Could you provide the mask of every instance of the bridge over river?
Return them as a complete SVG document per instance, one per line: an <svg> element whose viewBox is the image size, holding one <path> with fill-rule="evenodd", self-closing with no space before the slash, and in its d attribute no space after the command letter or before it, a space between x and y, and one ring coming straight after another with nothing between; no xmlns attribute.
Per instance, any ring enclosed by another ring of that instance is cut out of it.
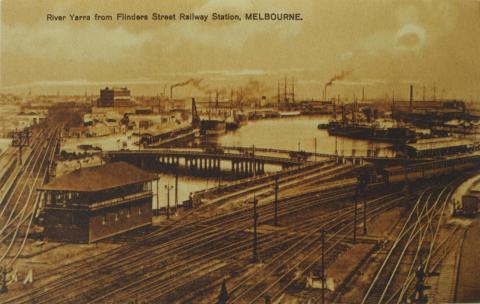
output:
<svg viewBox="0 0 480 304"><path fill-rule="evenodd" d="M294 166L299 166L307 162L304 160L283 156L261 155L254 153L232 153L223 151L207 152L196 149L147 149L138 151L131 150L109 151L103 152L103 157L107 162L116 161L124 161L138 166L144 168L155 168L159 169L166 168L177 168L181 166L193 171L216 174L225 166L221 166L221 162L226 162L230 163L231 172L238 176L252 176L265 173L265 164L278 165L284 169Z"/></svg>

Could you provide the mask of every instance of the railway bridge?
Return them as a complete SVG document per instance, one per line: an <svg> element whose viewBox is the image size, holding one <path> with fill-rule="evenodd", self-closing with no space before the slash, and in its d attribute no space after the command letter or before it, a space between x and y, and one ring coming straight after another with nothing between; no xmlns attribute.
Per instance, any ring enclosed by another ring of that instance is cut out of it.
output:
<svg viewBox="0 0 480 304"><path fill-rule="evenodd" d="M303 165L306 161L287 157L256 155L253 153L228 153L216 151L212 152L208 152L191 149L149 149L135 151L131 150L109 151L105 151L102 156L107 162L116 161L124 161L138 166L144 168L156 168L160 169L177 168L181 166L193 171L207 173L205 174L221 172L221 163L224 162L230 163L231 172L238 176L251 176L265 173L265 164L278 165L284 168Z"/></svg>

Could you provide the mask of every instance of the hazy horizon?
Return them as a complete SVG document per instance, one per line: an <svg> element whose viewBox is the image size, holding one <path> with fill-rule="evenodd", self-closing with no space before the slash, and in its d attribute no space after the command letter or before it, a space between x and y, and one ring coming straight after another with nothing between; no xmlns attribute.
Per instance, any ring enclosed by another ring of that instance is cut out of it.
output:
<svg viewBox="0 0 480 304"><path fill-rule="evenodd" d="M342 95L351 98L355 94L360 95L363 86L368 97L378 98L387 94L407 98L409 84L414 84L416 99L422 97L424 85L427 98L431 97L435 85L437 98L458 98L480 101L480 1L346 1L247 1L193 0L179 3L175 1L78 1L51 1L2 0L1 5L1 50L0 85L3 92L46 94L98 94L99 88L107 86L129 86L134 95L155 95L169 92L169 86L190 79L201 80L201 89L192 86L175 89L175 96L180 97L203 94L218 89L229 93L232 88L254 85L258 92L268 95L276 94L278 82L286 77L295 79L295 90L300 98L322 98L325 83L345 71L352 71L328 89L328 96ZM146 14L156 13L221 13L242 14L252 12L286 12L301 13L304 21L226 21L222 22L178 21L69 21L69 14L83 15L127 13ZM67 15L66 21L47 21L46 14Z"/></svg>

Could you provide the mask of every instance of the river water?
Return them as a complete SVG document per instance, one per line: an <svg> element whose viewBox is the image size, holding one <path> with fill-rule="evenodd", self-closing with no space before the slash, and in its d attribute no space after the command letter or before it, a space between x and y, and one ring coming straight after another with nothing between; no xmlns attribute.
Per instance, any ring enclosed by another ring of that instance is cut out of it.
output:
<svg viewBox="0 0 480 304"><path fill-rule="evenodd" d="M355 140L347 138L337 137L338 138L328 136L327 131L318 129L317 126L320 122L327 122L330 117L324 116L303 116L297 117L270 119L252 121L236 130L217 137L208 138L209 143L215 143L225 146L237 146L263 148L270 148L290 150L303 150L309 152L314 152L316 143L316 151L319 153L335 154L335 149L339 155L367 155L368 150L376 155L383 156L391 156L394 154L387 148L389 144L371 142L364 140ZM190 192L196 191L218 185L218 179L209 179L196 177L180 176L178 190L178 201L181 202L188 199ZM173 185L175 179L173 175L165 173L160 173L159 191L159 206L162 207L166 205L167 196L166 185ZM172 206L174 201L174 189L170 193L170 206ZM155 197L153 202L154 208L157 204ZM156 185L153 186L154 193L156 193ZM272 168L269 170L276 170Z"/></svg>

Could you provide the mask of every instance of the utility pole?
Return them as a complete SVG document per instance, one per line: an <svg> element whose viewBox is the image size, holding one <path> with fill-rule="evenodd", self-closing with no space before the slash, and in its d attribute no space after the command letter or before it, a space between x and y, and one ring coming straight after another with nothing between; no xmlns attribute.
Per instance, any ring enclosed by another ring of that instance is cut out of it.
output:
<svg viewBox="0 0 480 304"><path fill-rule="evenodd" d="M254 232L253 241L253 246L252 259L253 263L254 263L258 262L257 247L257 221L258 217L257 210L257 201L258 203L254 193L253 204L253 234Z"/></svg>
<svg viewBox="0 0 480 304"><path fill-rule="evenodd" d="M321 230L321 267L322 271L321 275L322 287L322 302L320 303L324 304L325 302L325 289L326 285L325 270L325 263L324 259L325 253L325 232L323 227Z"/></svg>
<svg viewBox="0 0 480 304"><path fill-rule="evenodd" d="M279 178L277 175L275 178L274 192L275 190L274 208L274 226L278 226L278 196L279 186L278 181L279 183Z"/></svg>
<svg viewBox="0 0 480 304"><path fill-rule="evenodd" d="M363 234L366 235L367 233L367 227L366 222L367 214L366 209L367 199L367 195L366 191L368 182L369 175L367 169L363 168L360 174L359 179L360 194L362 195L363 201Z"/></svg>
<svg viewBox="0 0 480 304"><path fill-rule="evenodd" d="M337 135L335 135L335 156L338 157L338 144Z"/></svg>
<svg viewBox="0 0 480 304"><path fill-rule="evenodd" d="M177 213L178 207L178 167L177 170L175 177L175 213Z"/></svg>
<svg viewBox="0 0 480 304"><path fill-rule="evenodd" d="M159 186L159 176L156 181L156 189L157 187L156 196L156 208L155 215L158 216L159 214L159 189L160 191Z"/></svg>
<svg viewBox="0 0 480 304"><path fill-rule="evenodd" d="M253 177L256 177L256 168L255 153L255 145L252 145L252 155L253 171Z"/></svg>
<svg viewBox="0 0 480 304"><path fill-rule="evenodd" d="M364 188L362 192L363 196L363 234L366 235L367 235L367 225L366 220L367 216L366 207L367 201L366 196L366 192Z"/></svg>
<svg viewBox="0 0 480 304"><path fill-rule="evenodd" d="M138 125L138 151L142 150L141 149L141 136L140 125L140 121L137 121Z"/></svg>
<svg viewBox="0 0 480 304"><path fill-rule="evenodd" d="M169 183L166 186L165 184L165 188L167 191L167 207L166 214L168 220L170 217L170 190L173 189L173 185L172 187Z"/></svg>
<svg viewBox="0 0 480 304"><path fill-rule="evenodd" d="M358 191L358 187L355 192L354 199L354 214L353 231L353 244L356 244L356 236L357 218L357 209Z"/></svg>

